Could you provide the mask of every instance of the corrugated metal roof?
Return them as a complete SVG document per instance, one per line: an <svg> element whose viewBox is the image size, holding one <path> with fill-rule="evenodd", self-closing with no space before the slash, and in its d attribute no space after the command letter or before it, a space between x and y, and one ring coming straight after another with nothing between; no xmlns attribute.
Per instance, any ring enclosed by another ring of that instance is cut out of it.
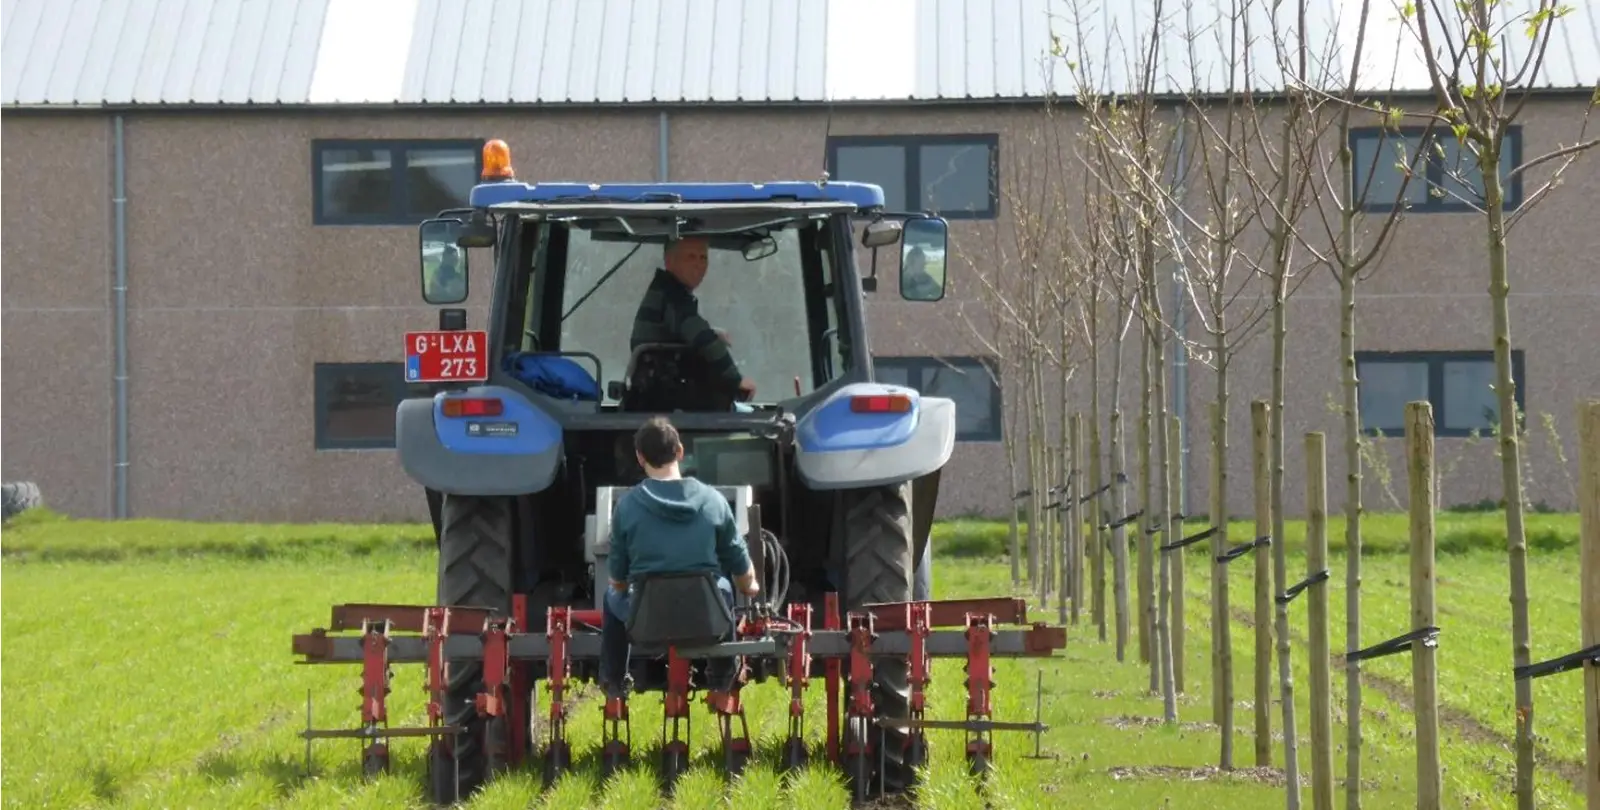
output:
<svg viewBox="0 0 1600 810"><path fill-rule="evenodd" d="M1152 83L1157 92L1220 91L1244 84L1247 54L1250 85L1261 91L1282 86L1277 43L1269 0L1158 0L1134 0L414 0L3 0L3 62L0 73L4 105L433 104L551 104L1023 98L1077 91L1068 59L1089 72L1096 90L1126 92L1137 82L1133 65L1158 30L1161 62ZM1425 89L1429 84L1411 33L1403 29L1393 0L1375 0L1361 72L1369 89ZM1600 81L1600 2L1578 2L1557 28L1538 86L1589 87ZM1346 76L1359 8L1340 0L1308 0L1307 23L1312 75ZM1510 25L1501 40L1517 62L1529 43L1520 25ZM1534 7L1538 0L1505 0L1499 13L1508 21ZM1053 37L1065 49L1066 58L1050 58Z"/></svg>

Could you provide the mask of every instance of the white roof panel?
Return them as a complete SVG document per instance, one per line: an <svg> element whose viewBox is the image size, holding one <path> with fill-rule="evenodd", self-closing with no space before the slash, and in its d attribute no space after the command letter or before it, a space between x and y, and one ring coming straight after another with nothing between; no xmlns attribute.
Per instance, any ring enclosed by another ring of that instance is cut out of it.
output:
<svg viewBox="0 0 1600 810"><path fill-rule="evenodd" d="M1282 59L1295 52L1298 4L1274 0L801 0L116 0L4 0L0 104L18 106L345 104L735 103L1026 98L1079 90L1072 64L1091 76L1091 90L1126 93L1136 89L1138 62L1155 38L1159 59L1150 85L1159 92L1219 92L1248 83L1260 93L1282 88ZM1361 67L1365 90L1425 90L1430 83L1413 34L1399 16L1397 0L1374 0ZM1560 20L1535 85L1546 88L1590 88L1600 81L1600 2L1580 2ZM1359 5L1341 0L1304 0L1312 80L1334 88L1349 71ZM1496 11L1505 30L1498 40L1512 63L1520 62L1530 48L1521 21L1539 0L1504 0Z"/></svg>

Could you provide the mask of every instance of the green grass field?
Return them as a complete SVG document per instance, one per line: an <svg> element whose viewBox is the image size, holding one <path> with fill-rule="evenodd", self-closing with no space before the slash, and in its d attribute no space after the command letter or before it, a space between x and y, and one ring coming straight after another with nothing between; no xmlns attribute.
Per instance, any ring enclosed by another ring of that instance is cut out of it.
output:
<svg viewBox="0 0 1600 810"><path fill-rule="evenodd" d="M423 807L421 740L395 740L395 772L371 785L360 781L355 742L319 742L314 777L304 774L305 700L312 694L318 727L354 725L357 715L358 666L300 666L290 653L290 635L325 623L331 603L430 601L433 564L428 530L417 526L263 526L71 521L31 515L7 527L0 542L5 590L0 598L7 662L0 684L11 703L3 716L3 794L6 807ZM1250 564L1232 565L1237 772L1216 772L1217 730L1210 723L1209 629L1203 552L1188 558L1186 681L1178 727L1166 728L1135 643L1121 665L1088 621L1069 629L1069 648L1050 661L1003 661L998 665L997 719L1032 719L1036 673L1043 672L1044 760L1034 760L1031 734L1001 736L988 806L1019 808L1091 803L1100 808L1283 806L1280 770L1252 768ZM1439 651L1446 805L1467 808L1511 807L1511 678L1505 564L1497 514L1440 516ZM705 708L696 705L694 753L701 758L670 799L659 798L651 770L641 765L604 786L597 782L598 704L581 695L571 735L580 770L547 793L530 772L497 781L472 807L838 807L848 805L843 779L829 766L780 777L774 747L784 733L786 692L771 682L745 692L759 759L736 785L724 785L713 761L715 729ZM1368 808L1413 807L1415 774L1407 655L1369 663L1364 707L1366 803ZM1560 655L1578 647L1576 521L1570 516L1531 516L1534 658ZM1581 679L1567 673L1536 681L1540 808L1581 807L1571 776L1583 760ZM1005 525L957 520L937 528L936 598L1009 592L1009 566L993 557L1006 541ZM1409 620L1403 516L1377 516L1368 523L1364 643L1403 633ZM933 808L985 807L960 765L960 734L932 732L934 763L915 805ZM1302 778L1309 778L1308 668L1305 653L1306 598L1293 603L1295 682ZM424 724L423 668L396 665L391 724ZM940 660L935 670L929 717L960 719L964 701L961 660ZM649 694L633 700L634 744L640 759L653 755L659 732L660 698ZM1336 653L1344 648L1342 554L1335 552L1330 592L1331 644ZM1336 779L1344 774L1343 668L1333 669ZM823 692L820 680L810 691L809 730L820 744ZM1290 529L1291 571L1304 572L1296 527ZM1274 677L1273 730L1282 730ZM1274 740L1272 766L1282 766L1282 743Z"/></svg>

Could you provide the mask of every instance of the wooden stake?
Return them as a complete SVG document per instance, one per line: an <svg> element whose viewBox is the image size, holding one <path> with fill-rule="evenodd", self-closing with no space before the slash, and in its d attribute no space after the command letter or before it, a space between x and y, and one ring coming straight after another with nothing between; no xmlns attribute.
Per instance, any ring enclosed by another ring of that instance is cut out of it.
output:
<svg viewBox="0 0 1600 810"><path fill-rule="evenodd" d="M1435 541L1434 508L1435 500L1434 421L1430 402L1416 401L1406 404L1406 433L1409 477L1411 625L1413 630L1435 626ZM1442 779L1438 730L1438 708L1436 648L1418 641L1411 648L1417 757L1417 805L1420 810L1435 810L1442 806Z"/></svg>
<svg viewBox="0 0 1600 810"><path fill-rule="evenodd" d="M1226 418L1216 402L1212 402L1209 407L1213 432L1210 484L1210 521L1217 530L1211 539L1212 603L1212 640L1214 664L1214 708L1221 739L1219 767L1225 770L1233 770L1234 705L1233 660L1228 572L1228 565L1216 561L1228 550L1228 522L1226 490Z"/></svg>
<svg viewBox="0 0 1600 810"><path fill-rule="evenodd" d="M1088 527L1092 563L1091 582L1091 608L1098 639L1103 642L1108 638L1105 568L1106 534L1098 528L1106 496L1101 494L1084 503L1080 503L1075 512L1079 525ZM1102 447L1100 426L1096 422L1090 425L1090 445L1089 477L1086 495L1096 490L1103 484L1100 452Z"/></svg>
<svg viewBox="0 0 1600 810"><path fill-rule="evenodd" d="M1254 746L1257 767L1271 767L1271 729L1272 685L1271 680L1272 644L1272 578L1270 550L1259 548L1254 551L1255 563L1254 586L1255 600L1254 623L1255 638L1254 683ZM1270 487L1269 404L1262 399L1251 402L1254 484L1254 516L1256 537L1268 537L1271 533ZM1273 543L1282 542L1281 538L1270 538Z"/></svg>
<svg viewBox="0 0 1600 810"><path fill-rule="evenodd" d="M1169 554L1171 567L1170 626L1173 662L1174 688L1177 693L1185 693L1185 681L1184 669L1186 636L1185 615L1185 551L1179 550ZM1169 450L1173 495L1169 500L1174 506L1174 513L1168 523L1169 529L1165 537L1164 543L1174 543L1181 540L1184 532L1183 520L1176 519L1177 505L1182 503L1181 494L1184 490L1181 436L1181 421L1176 415L1169 417L1167 446Z"/></svg>
<svg viewBox="0 0 1600 810"><path fill-rule="evenodd" d="M1586 403L1580 410L1580 481L1581 559L1582 649L1600 644L1600 399ZM1586 714L1587 783L1586 788L1588 810L1600 810L1600 665L1589 663L1583 667Z"/></svg>
<svg viewBox="0 0 1600 810"><path fill-rule="evenodd" d="M1315 810L1333 810L1333 768L1330 653L1327 579L1309 585L1307 594L1309 627L1308 652L1310 659L1310 698L1312 749L1312 799ZM1319 432L1306 433L1307 559L1308 579L1328 570L1326 462L1325 435Z"/></svg>

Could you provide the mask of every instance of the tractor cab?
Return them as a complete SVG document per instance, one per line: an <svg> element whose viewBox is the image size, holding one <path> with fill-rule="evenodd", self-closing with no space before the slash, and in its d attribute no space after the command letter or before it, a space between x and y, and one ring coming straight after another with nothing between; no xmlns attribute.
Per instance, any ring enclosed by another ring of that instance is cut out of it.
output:
<svg viewBox="0 0 1600 810"><path fill-rule="evenodd" d="M870 379L862 294L876 290L878 267L893 265L906 301L939 301L944 295L945 222L935 217L884 213L881 189L857 183L672 183L646 184L516 183L508 179L475 187L470 210L451 212L421 225L419 251L423 299L441 308L441 331L467 331L465 304L477 279L493 285L488 322L475 333L484 343L476 374L454 376L455 381L513 384L560 401L563 414L691 412L706 414L793 412L847 381ZM704 250L684 271L669 267L668 250L682 242ZM473 248L488 248L492 274L471 272ZM872 272L858 278L851 270L862 257ZM486 148L486 177L497 177L496 163Z"/></svg>

